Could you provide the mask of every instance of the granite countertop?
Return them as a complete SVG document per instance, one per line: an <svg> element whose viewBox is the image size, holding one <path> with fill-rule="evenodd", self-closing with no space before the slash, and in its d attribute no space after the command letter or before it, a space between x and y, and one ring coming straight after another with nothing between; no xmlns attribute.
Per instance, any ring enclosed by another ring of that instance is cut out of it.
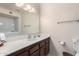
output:
<svg viewBox="0 0 79 59"><path fill-rule="evenodd" d="M42 36L32 39L23 39L11 41L8 42L8 41L1 47L0 48L0 56L5 56L9 54L14 52L23 48L31 45L42 40L44 40L44 39L49 37L49 35L40 35Z"/></svg>

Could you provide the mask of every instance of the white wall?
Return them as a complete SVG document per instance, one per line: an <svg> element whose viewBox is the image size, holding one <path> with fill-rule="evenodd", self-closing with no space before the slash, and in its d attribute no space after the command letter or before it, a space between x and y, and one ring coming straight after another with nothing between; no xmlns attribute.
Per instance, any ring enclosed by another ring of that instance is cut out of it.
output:
<svg viewBox="0 0 79 59"><path fill-rule="evenodd" d="M79 20L79 4L65 4L67 3L63 4L57 4L53 3L55 4L41 4L41 6L40 10L41 8L40 13L41 11L40 16L41 28L41 32L44 33L52 34L51 35L52 41L54 44L57 51L58 55L62 55L62 52L65 51L69 52L73 54L74 54L73 45L72 39L76 38L75 37L79 35L79 23L77 22L73 22L67 23L57 24L58 21L75 20ZM59 44L58 41L65 41L66 42L66 46L64 46L64 47ZM57 53L53 51L53 48L51 48L51 52L53 53Z"/></svg>

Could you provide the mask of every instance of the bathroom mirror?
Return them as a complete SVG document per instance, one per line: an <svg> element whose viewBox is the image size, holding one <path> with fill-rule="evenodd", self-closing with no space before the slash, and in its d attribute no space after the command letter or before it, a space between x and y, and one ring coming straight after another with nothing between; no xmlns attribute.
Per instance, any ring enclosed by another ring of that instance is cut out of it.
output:
<svg viewBox="0 0 79 59"><path fill-rule="evenodd" d="M1 15L0 16L0 32L13 32L11 33L16 32L30 33L39 33L40 32L39 27L40 29L40 24L39 26L40 22L39 23L40 19L39 21L40 9L40 4L38 3L32 3L28 4L30 3L26 4L28 3L23 3L24 6L21 7L16 5L16 3L0 3L0 12L1 12L3 12L5 14L8 14L6 15L7 16L3 15L0 13ZM17 15L19 15L19 17L14 17ZM15 16L9 16L13 14ZM11 10L12 10L12 12L8 11ZM9 14L10 12L10 15L8 15ZM28 7L28 11L27 9Z"/></svg>
<svg viewBox="0 0 79 59"><path fill-rule="evenodd" d="M9 15L1 14L0 12L0 32L17 32L18 30L18 17L14 17Z"/></svg>
<svg viewBox="0 0 79 59"><path fill-rule="evenodd" d="M40 4L38 3L39 4L32 3L28 4L30 5L32 9L33 7L35 11L34 12L30 12L30 10L25 10L25 12L22 12L22 31L25 33L40 33ZM27 5L26 3L25 5Z"/></svg>

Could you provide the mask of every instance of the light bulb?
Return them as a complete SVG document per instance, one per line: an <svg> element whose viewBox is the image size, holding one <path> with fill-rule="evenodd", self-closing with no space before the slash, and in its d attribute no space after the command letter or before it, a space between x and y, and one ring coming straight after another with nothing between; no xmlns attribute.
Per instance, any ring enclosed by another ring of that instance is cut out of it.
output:
<svg viewBox="0 0 79 59"><path fill-rule="evenodd" d="M32 7L28 4L27 4L22 8L27 11L32 9Z"/></svg>
<svg viewBox="0 0 79 59"><path fill-rule="evenodd" d="M29 5L26 5L27 10L28 9L29 9L33 8Z"/></svg>
<svg viewBox="0 0 79 59"><path fill-rule="evenodd" d="M30 12L35 12L35 9L33 8L28 11Z"/></svg>

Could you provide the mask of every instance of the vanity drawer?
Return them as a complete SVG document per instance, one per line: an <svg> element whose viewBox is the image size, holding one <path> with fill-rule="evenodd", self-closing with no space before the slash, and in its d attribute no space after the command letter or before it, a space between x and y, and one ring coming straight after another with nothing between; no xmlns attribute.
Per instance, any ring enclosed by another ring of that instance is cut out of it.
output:
<svg viewBox="0 0 79 59"><path fill-rule="evenodd" d="M29 56L29 55L28 51L25 51L21 53L17 56Z"/></svg>
<svg viewBox="0 0 79 59"><path fill-rule="evenodd" d="M39 49L39 44L34 44L36 45L32 45L29 50L30 54L31 54L37 50Z"/></svg>

